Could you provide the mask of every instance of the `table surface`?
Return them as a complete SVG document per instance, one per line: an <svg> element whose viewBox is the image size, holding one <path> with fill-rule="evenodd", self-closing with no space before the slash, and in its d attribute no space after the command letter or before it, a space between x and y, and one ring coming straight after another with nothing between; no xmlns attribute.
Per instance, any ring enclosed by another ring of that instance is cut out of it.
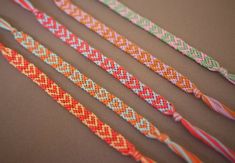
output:
<svg viewBox="0 0 235 163"><path fill-rule="evenodd" d="M11 163L68 162L72 163L79 162L135 162L132 158L122 156L93 134L81 123L62 108L29 79L20 73L14 68L0 55L0 145L0 162ZM235 23L235 1L227 0L179 0L175 1L169 0L120 0L128 6L142 15L157 23L162 27L187 41L192 45L207 53L218 60L226 68L235 73L235 57L234 53L235 33L234 29ZM0 0L0 16L8 21L18 29L28 33L76 67L93 80L123 100L130 106L153 122L161 131L170 135L172 139L196 154L205 162L227 162L223 157L192 137L181 125L176 123L170 118L162 115L104 71L77 53L41 26L31 14L10 0ZM47 1L31 0L33 4L67 26L70 30L121 65L143 82L172 102L180 113L194 124L212 134L234 150L235 148L235 127L232 121L221 116L212 111L199 100L190 95L183 92L129 56L65 14L56 7L52 0ZM233 109L235 108L235 87L219 75L208 71L146 32L132 24L95 0L73 0L73 2L92 15L136 43L141 47L190 78L202 91L224 102ZM9 32L0 29L0 41L9 47L18 51L29 60L34 63L50 77L103 120L135 144L140 151L159 162L184 162L178 157L163 144L146 138L126 122L120 118L106 107L79 88L74 85L60 74L21 47L13 38Z"/></svg>

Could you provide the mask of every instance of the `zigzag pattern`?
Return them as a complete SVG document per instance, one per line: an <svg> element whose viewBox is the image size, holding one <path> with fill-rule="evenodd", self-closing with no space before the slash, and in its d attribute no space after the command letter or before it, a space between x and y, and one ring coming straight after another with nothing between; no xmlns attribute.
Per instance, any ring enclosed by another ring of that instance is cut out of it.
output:
<svg viewBox="0 0 235 163"><path fill-rule="evenodd" d="M216 71L223 75L224 77L232 83L235 84L235 75L233 74L229 74L227 70L220 66L219 62L210 56L209 56L201 51L198 50L187 43L183 40L177 37L171 33L165 30L159 26L148 19L142 16L130 9L128 7L121 3L117 0L98 0L102 3L107 6L115 12L128 20L134 24L148 32L153 35L176 50L180 52L196 62L211 71Z"/></svg>
<svg viewBox="0 0 235 163"><path fill-rule="evenodd" d="M172 115L174 113L174 109L169 102L159 95L151 90L150 88L141 82L137 80L134 76L129 73L123 68L115 62L112 60L106 57L97 50L92 47L86 42L80 39L69 31L62 25L50 17L43 13L44 14L40 14L40 16L38 20L41 24L52 32L55 36L59 38L65 42L84 56L93 62L113 76L117 79L124 85L129 88L140 97L164 114L168 115Z"/></svg>
<svg viewBox="0 0 235 163"><path fill-rule="evenodd" d="M46 63L54 68L60 73L68 77L71 81L84 90L108 107L134 126L139 130L145 135L150 137L158 139L156 135L161 135L157 128L143 117L137 113L131 108L123 102L123 101L116 97L105 89L100 86L80 72L80 71L65 61L56 54L50 51L38 42L28 35L22 32L18 32L14 34L15 39L23 46ZM141 126L145 126L142 129Z"/></svg>
<svg viewBox="0 0 235 163"><path fill-rule="evenodd" d="M176 112L173 106L171 111L172 111L170 115L174 118L176 122L180 122L192 135L209 146L215 150L220 153L228 159L234 162L235 160L235 155L234 151L224 145L218 140L204 131L188 122L187 120L183 118L180 114ZM171 141L167 135L163 134L159 134L154 136L161 142L163 142L168 145L169 148L188 162L201 162L197 157L183 148L177 144ZM40 23L46 28L49 28L45 25L43 25L42 20L45 20L44 17L48 17L49 19L54 19L52 18L47 16L46 14L39 11L35 8L31 6L33 5L27 0L15 0L15 3L16 2L24 8L32 12L37 18ZM233 113L232 111L227 108L218 101L207 96L202 94L198 89L197 92L198 96L203 98L204 100L202 101L207 101L211 106L214 105L219 106L217 107L211 108L219 112L224 112L224 116L228 113L230 113L232 117ZM7 23L3 21L4 22L0 26L10 31L15 34L15 30ZM64 28L64 30L68 30L66 28L62 26L54 20L54 24L58 25L62 28L58 28L48 29L55 32ZM68 33L70 34L69 36L73 35L72 33ZM59 35L55 34L59 39ZM70 42L65 38L66 42ZM164 109L162 113L166 113ZM59 1L61 0L57 0L55 1ZM140 125L142 125L141 123L140 121ZM93 51L96 52L98 51ZM169 113L171 112L166 112Z"/></svg>
<svg viewBox="0 0 235 163"><path fill-rule="evenodd" d="M160 132L153 124L137 113L131 108L118 98L113 95L103 88L98 85L90 79L88 78L80 72L76 68L72 66L54 53L45 48L45 47L26 34L22 32L13 32L14 37L20 44L42 60L54 68L59 72L69 78L71 81L94 97L107 106L120 116L131 124L138 130L147 137L158 140L161 142L166 144L170 149L183 158L189 162L201 162L196 156L189 152L179 145L172 141L170 139L168 136ZM43 52L43 54L39 53Z"/></svg>
<svg viewBox="0 0 235 163"><path fill-rule="evenodd" d="M185 91L189 93L193 93L194 88L195 90L195 85L186 77L181 74L171 67L165 64L161 61L154 57L149 53L142 49L138 46L123 36L119 34L104 24L100 22L93 17L82 10L78 7L74 5L69 1L55 1L55 2L61 9L87 27L98 34L118 47L125 52L129 54L141 63L145 64L147 67L153 70L161 76L165 78L178 87Z"/></svg>
<svg viewBox="0 0 235 163"><path fill-rule="evenodd" d="M130 21L136 25L147 31L158 38L183 54L194 60L198 63L207 68L214 71L218 69L218 67L220 67L218 62L211 57L200 51L192 47L184 41L181 39L175 36L169 32L160 27L149 20L141 16L137 13L127 7L123 4L116 0L98 0L102 3L106 5L110 8L117 13Z"/></svg>
<svg viewBox="0 0 235 163"><path fill-rule="evenodd" d="M124 137L120 134L115 131L108 125L104 123L93 113L87 110L83 105L78 102L69 94L63 90L55 83L50 79L34 65L26 60L21 55L14 51L0 45L0 48L3 55L9 62L12 65L29 78L40 87L51 97L58 103L75 116L94 133L100 138L122 154L131 156L138 161L146 160L146 162L153 163L154 161L142 155L139 151L135 149L135 146L131 143Z"/></svg>
<svg viewBox="0 0 235 163"><path fill-rule="evenodd" d="M129 54L139 61L140 63L144 64L151 69L177 86L181 89L188 93L192 93L196 97L201 99L201 100L215 111L231 119L235 120L235 112L231 111L226 105L224 108L222 103L216 100L216 104L211 105L213 100L209 98L200 91L189 79L178 72L176 70L157 59L149 53L145 51L138 46L116 32L104 24L100 22L73 4L68 0L56 0L55 2L64 12L83 24L91 30L95 32L125 52ZM131 89L139 95L143 97L147 102L153 105L154 101L153 100L154 92L150 89L145 87L142 83L138 83L139 87L137 88L131 84L132 88L127 86L131 85L125 85ZM123 82L122 80L126 80L119 76L116 77ZM128 79L131 77L127 76L128 80L135 82L135 79ZM220 103L220 109L212 106L219 106L218 103ZM138 90L144 90L144 94ZM169 35L170 39L173 36ZM168 35L167 33L163 36ZM226 73L226 70L223 71Z"/></svg>

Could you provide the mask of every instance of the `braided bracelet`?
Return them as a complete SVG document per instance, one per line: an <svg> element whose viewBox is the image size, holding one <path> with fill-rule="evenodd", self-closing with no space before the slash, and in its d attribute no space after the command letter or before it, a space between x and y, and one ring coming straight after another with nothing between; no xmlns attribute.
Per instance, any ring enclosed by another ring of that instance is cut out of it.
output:
<svg viewBox="0 0 235 163"><path fill-rule="evenodd" d="M128 122L132 125L143 134L147 137L158 140L161 142L166 144L170 149L183 158L188 162L202 162L198 158L186 150L182 147L171 140L167 135L162 133L151 123L128 106L121 100L110 93L105 89L100 86L84 75L78 70L60 57L56 54L45 48L45 47L28 35L22 32L19 32L8 23L2 19L0 19L0 26L7 30L11 31L15 39L25 48L33 54L38 57L47 64L51 66L57 70L57 71L65 76L69 79L75 84L87 92L92 96L101 102Z"/></svg>
<svg viewBox="0 0 235 163"><path fill-rule="evenodd" d="M86 42L80 39L72 33L62 25L44 13L33 7L31 3L27 0L14 0L22 7L33 13L39 22L46 28L56 36L89 59L93 61L104 69L110 73L114 73L114 75L117 79L117 74L121 73L122 75L125 70L122 68L112 60L105 57L97 50L93 48ZM181 123L192 135L200 140L227 158L231 160L235 160L235 152L222 144L217 139L191 124L177 112L172 104L161 96L157 94L155 94L158 100L156 100L157 104L155 108L165 115L172 116L176 121ZM128 73L128 77L124 78L125 76L119 77L120 81L126 81L132 75ZM135 78L132 76L133 80Z"/></svg>
<svg viewBox="0 0 235 163"><path fill-rule="evenodd" d="M95 134L104 141L123 155L132 156L136 161L140 161L144 163L151 163L156 162L146 157L137 150L133 144L129 142L126 138L117 132L113 130L110 126L101 121L96 115L87 109L81 104L75 100L72 96L58 86L54 81L49 78L33 64L28 61L21 55L15 51L6 47L0 43L0 50L2 54L10 64L20 71L20 72L28 77L41 88L51 97L58 103L72 114L77 118L85 125Z"/></svg>
<svg viewBox="0 0 235 163"><path fill-rule="evenodd" d="M188 78L184 76L171 67L165 64L161 61L154 57L149 53L140 48L139 46L133 43L123 36L122 36L104 24L100 22L73 4L72 4L71 0L54 0L57 6L61 9L67 14L71 16L79 22L98 34L125 52L129 54L140 62L143 63L152 69L157 73L175 85L182 90L190 94L194 94L195 97L202 100L204 103L215 111L228 118L235 120L235 112L230 110L229 108L218 101L204 94L197 88L195 84L191 82ZM143 90L142 85L138 86L139 90ZM131 89L136 89L136 85L132 85ZM155 98L149 95L149 99L153 99ZM155 92L151 92L148 94L152 94ZM153 106L153 102L149 103Z"/></svg>
<svg viewBox="0 0 235 163"><path fill-rule="evenodd" d="M88 43L77 37L63 26L45 14L40 12L32 6L28 8L27 7L32 4L26 2L28 1L24 0L23 1L24 4L27 4L26 9L31 10L35 15L40 23L57 37L59 38L87 58L93 62L106 71L121 82L125 86L130 89L136 94L143 99L148 103L165 114L171 114L169 110L169 103L162 103L159 106L159 96L153 91L148 87L137 79L114 61L111 59L106 57L100 52L89 45ZM235 120L235 112L230 110L229 108L218 101L202 93L199 89L184 76L177 72L172 68L164 64L159 61L153 63L158 65L159 72L162 76L166 77L172 81L170 82L176 83L176 85L180 86L186 90L193 92L197 97L202 99L207 105L215 111L221 114L230 119ZM143 58L140 55L139 59Z"/></svg>
<svg viewBox="0 0 235 163"><path fill-rule="evenodd" d="M180 52L204 67L211 71L215 71L218 72L229 81L233 84L235 84L235 74L229 74L227 70L225 68L221 67L218 61L217 61L213 58L191 46L181 39L177 37L171 33L158 26L158 25L154 23L150 20L140 15L129 8L117 0L99 0L99 1L124 18L153 35L176 50Z"/></svg>

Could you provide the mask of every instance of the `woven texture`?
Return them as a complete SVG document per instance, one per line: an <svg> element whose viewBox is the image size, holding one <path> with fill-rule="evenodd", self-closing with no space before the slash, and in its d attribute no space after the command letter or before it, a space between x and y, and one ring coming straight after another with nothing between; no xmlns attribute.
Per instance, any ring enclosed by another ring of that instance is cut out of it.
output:
<svg viewBox="0 0 235 163"><path fill-rule="evenodd" d="M57 6L61 8L64 12L71 16L79 22L83 24L88 28L95 32L119 48L133 57L140 62L144 64L169 81L185 92L192 94L199 99L200 99L211 108L215 111L225 116L226 117L235 120L235 112L231 111L232 110L218 101L202 93L189 79L178 72L173 68L165 64L161 61L154 57L149 53L145 51L138 46L116 32L102 23L97 20L76 6L69 0L54 0ZM121 82L146 101L156 108L155 106L155 102L157 98L155 98L155 92L150 89L131 76L123 70L123 71L118 73L121 75L115 77L119 79L119 81L121 76ZM112 67L117 67L117 64ZM107 67L105 70L107 71ZM133 82L130 84L128 83Z"/></svg>
<svg viewBox="0 0 235 163"><path fill-rule="evenodd" d="M23 58L23 56L19 54L15 51L4 46L0 42L0 50L8 62L22 73L31 79L35 83L40 87L51 97L58 103L75 116L95 134L100 138L119 152L124 155L131 156L137 161L140 161L144 163L153 163L154 161L148 158L143 155L137 150L133 144L132 144L120 134L115 131L109 126L101 121L95 114L86 109L83 105L78 102L69 94L63 90L54 82L50 79L34 65Z"/></svg>
<svg viewBox="0 0 235 163"><path fill-rule="evenodd" d="M69 79L75 84L87 92L92 96L101 102L135 127L135 128L147 137L154 139L156 139L165 144L173 151L178 155L185 159L186 161L191 162L201 162L198 158L186 150L182 147L171 140L168 135L162 133L151 123L143 117L137 113L130 107L121 100L113 95L105 89L100 86L84 75L78 70L74 67L65 61L56 54L45 48L45 47L28 35L22 32L17 31L15 28L11 27L8 23L1 19L0 18L0 22L3 22L8 29L13 33L15 39L24 47L38 57L43 61L54 68L60 73L67 77Z"/></svg>
<svg viewBox="0 0 235 163"><path fill-rule="evenodd" d="M84 41L80 39L75 35L72 33L65 27L49 16L35 8L34 8L30 2L26 0L15 0L16 4L17 3L34 14L38 21L46 28L63 41L88 58L94 59L95 63L99 63L103 60L99 57L103 56L104 57L98 50L96 50L90 46ZM191 124L184 118L178 113L175 110L175 109L172 104L166 100L161 96L158 96L169 104L170 108L163 109L159 108L157 109L159 110L165 115L170 115L177 121L175 122L180 122L192 135L211 147L212 148L220 153L228 159L234 161L235 159L235 152L224 145L218 140L214 137L208 134L204 131L196 127ZM109 65L109 63L107 59L101 67L104 67L104 65ZM168 139L164 139L163 142L170 146L169 143ZM179 154L187 160L185 156L188 156L181 153L177 153ZM116 69L116 66L111 69ZM94 58L93 57L93 56L98 56ZM156 102L160 102L162 101L158 101ZM123 79L122 77L121 80Z"/></svg>
<svg viewBox="0 0 235 163"><path fill-rule="evenodd" d="M235 84L235 75L233 74L229 74L227 70L225 68L221 67L218 61L204 53L191 46L187 43L186 42L167 31L160 27L159 26L148 19L140 15L121 3L117 0L99 0L99 1L107 6L115 12L117 13L131 22L141 28L147 31L151 34L155 36L162 41L178 51L190 58L201 65L209 70L214 71L216 71L223 75L224 77L232 83Z"/></svg>

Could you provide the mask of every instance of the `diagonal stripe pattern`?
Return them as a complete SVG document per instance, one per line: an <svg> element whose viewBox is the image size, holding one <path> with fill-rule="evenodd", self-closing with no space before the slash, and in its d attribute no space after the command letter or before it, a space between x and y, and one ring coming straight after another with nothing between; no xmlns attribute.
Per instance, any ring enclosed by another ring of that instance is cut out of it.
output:
<svg viewBox="0 0 235 163"><path fill-rule="evenodd" d="M50 79L34 65L23 58L23 56L13 50L6 47L0 43L0 50L2 54L10 64L20 71L20 72L28 77L41 88L51 97L58 103L77 118L95 134L104 141L123 155L132 156L136 161L140 161L144 163L153 163L154 161L146 157L139 152L132 143L131 143L124 137L120 134L115 131L108 125L104 123L93 113L86 109L83 105L76 101L73 97L58 86L55 82Z"/></svg>

